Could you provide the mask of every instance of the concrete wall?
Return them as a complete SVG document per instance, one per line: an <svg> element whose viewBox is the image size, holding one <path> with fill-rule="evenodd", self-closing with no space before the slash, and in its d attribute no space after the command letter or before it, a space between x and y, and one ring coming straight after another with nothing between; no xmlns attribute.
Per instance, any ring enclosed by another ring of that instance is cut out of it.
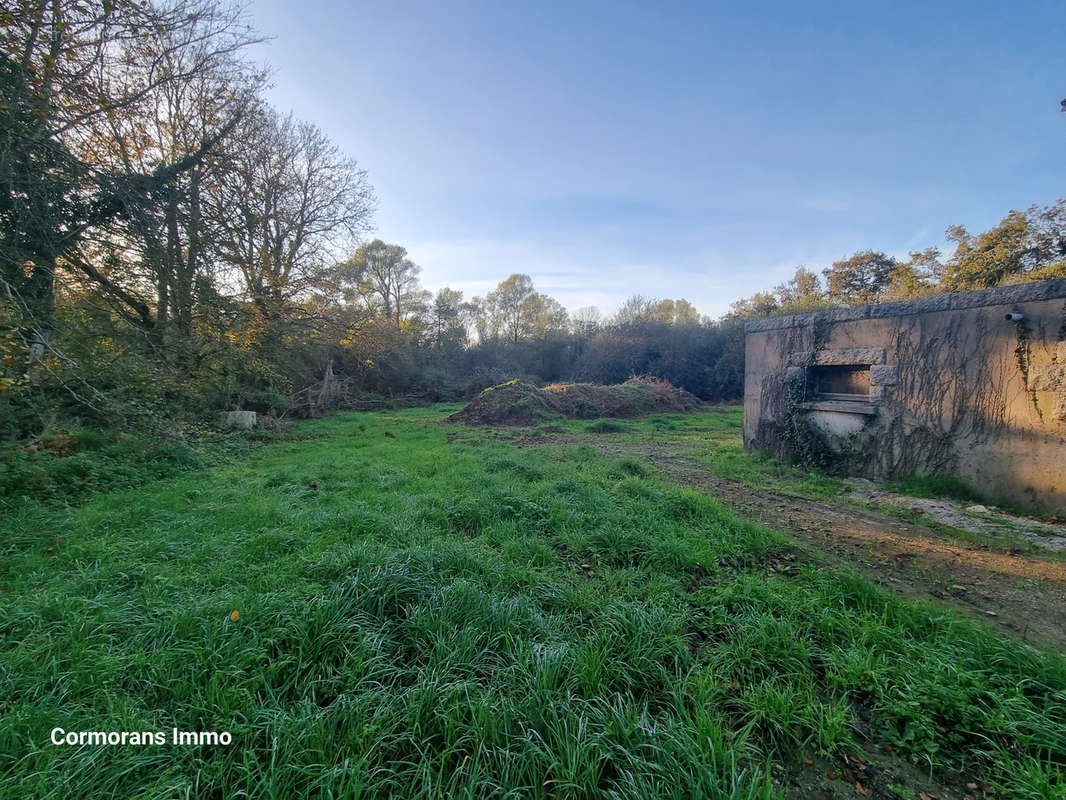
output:
<svg viewBox="0 0 1066 800"><path fill-rule="evenodd" d="M744 444L871 478L890 478L910 474L953 473L988 498L1066 515L1066 279L756 321L747 324ZM810 380L819 369L834 364L869 368L869 396L818 396ZM1020 321L1006 320L1009 313L1022 314Z"/></svg>

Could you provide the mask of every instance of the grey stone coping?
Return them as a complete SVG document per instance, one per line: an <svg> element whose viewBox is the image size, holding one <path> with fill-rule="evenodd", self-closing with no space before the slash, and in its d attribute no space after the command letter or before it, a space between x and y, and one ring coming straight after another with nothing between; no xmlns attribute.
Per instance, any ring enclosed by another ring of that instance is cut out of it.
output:
<svg viewBox="0 0 1066 800"><path fill-rule="evenodd" d="M1013 304L1054 299L1066 299L1066 278L1062 278L973 291L951 293L916 299L836 309L750 321L745 324L746 333L777 330L811 325L817 322L844 322L864 319L894 317Z"/></svg>

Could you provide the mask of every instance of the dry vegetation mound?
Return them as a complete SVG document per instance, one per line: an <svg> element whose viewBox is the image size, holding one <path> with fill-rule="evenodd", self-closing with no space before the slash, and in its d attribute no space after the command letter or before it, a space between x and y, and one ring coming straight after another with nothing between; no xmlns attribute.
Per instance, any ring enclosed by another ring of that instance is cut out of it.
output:
<svg viewBox="0 0 1066 800"><path fill-rule="evenodd" d="M563 418L592 419L607 417L630 418L658 412L682 412L697 409L701 402L692 394L656 378L632 378L622 384L609 386L590 384L554 384L541 388L516 380L486 389L463 409L448 418L452 422L475 425L528 426Z"/></svg>

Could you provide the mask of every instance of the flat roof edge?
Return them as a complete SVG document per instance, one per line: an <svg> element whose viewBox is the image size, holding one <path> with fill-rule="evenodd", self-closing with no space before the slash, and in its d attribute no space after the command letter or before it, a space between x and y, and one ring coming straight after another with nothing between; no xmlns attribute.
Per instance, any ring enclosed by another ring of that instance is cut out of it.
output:
<svg viewBox="0 0 1066 800"><path fill-rule="evenodd" d="M842 322L866 319L904 316L1055 299L1066 299L1066 278L1062 278L972 291L951 293L915 299L835 309L749 321L745 325L745 333L769 331L809 325L818 322Z"/></svg>

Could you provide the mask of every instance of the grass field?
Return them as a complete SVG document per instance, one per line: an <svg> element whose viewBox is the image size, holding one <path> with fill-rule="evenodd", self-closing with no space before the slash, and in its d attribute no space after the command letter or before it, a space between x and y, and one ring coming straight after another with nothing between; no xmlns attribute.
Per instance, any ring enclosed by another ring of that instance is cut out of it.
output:
<svg viewBox="0 0 1066 800"><path fill-rule="evenodd" d="M267 444L225 466L103 495L68 511L23 506L0 521L0 680L0 796L21 798L584 797L768 798L782 796L789 778L806 780L812 797L919 796L906 782L875 790L825 778L825 766L885 754L956 797L1053 798L1066 796L1066 660L932 606L901 600L855 575L789 564L787 538L740 518L707 496L658 481L638 460L602 458L588 446L518 449L485 431L432 424L456 406L350 415L300 425L305 440ZM68 731L230 731L231 746L55 746L48 739L55 726ZM708 437L727 415L711 413L625 422L635 436ZM770 481L778 468L723 444L715 468ZM830 491L829 479L810 476L810 491Z"/></svg>
<svg viewBox="0 0 1066 800"><path fill-rule="evenodd" d="M690 414L657 414L625 420L567 420L533 429L532 435L550 438L556 430L566 433L625 433L627 441L655 445L668 441L671 451L689 456L709 471L724 478L751 485L814 498L832 497L839 494L843 484L839 480L810 469L786 463L768 456L745 451L742 445L743 407L738 405L716 407L713 412Z"/></svg>

